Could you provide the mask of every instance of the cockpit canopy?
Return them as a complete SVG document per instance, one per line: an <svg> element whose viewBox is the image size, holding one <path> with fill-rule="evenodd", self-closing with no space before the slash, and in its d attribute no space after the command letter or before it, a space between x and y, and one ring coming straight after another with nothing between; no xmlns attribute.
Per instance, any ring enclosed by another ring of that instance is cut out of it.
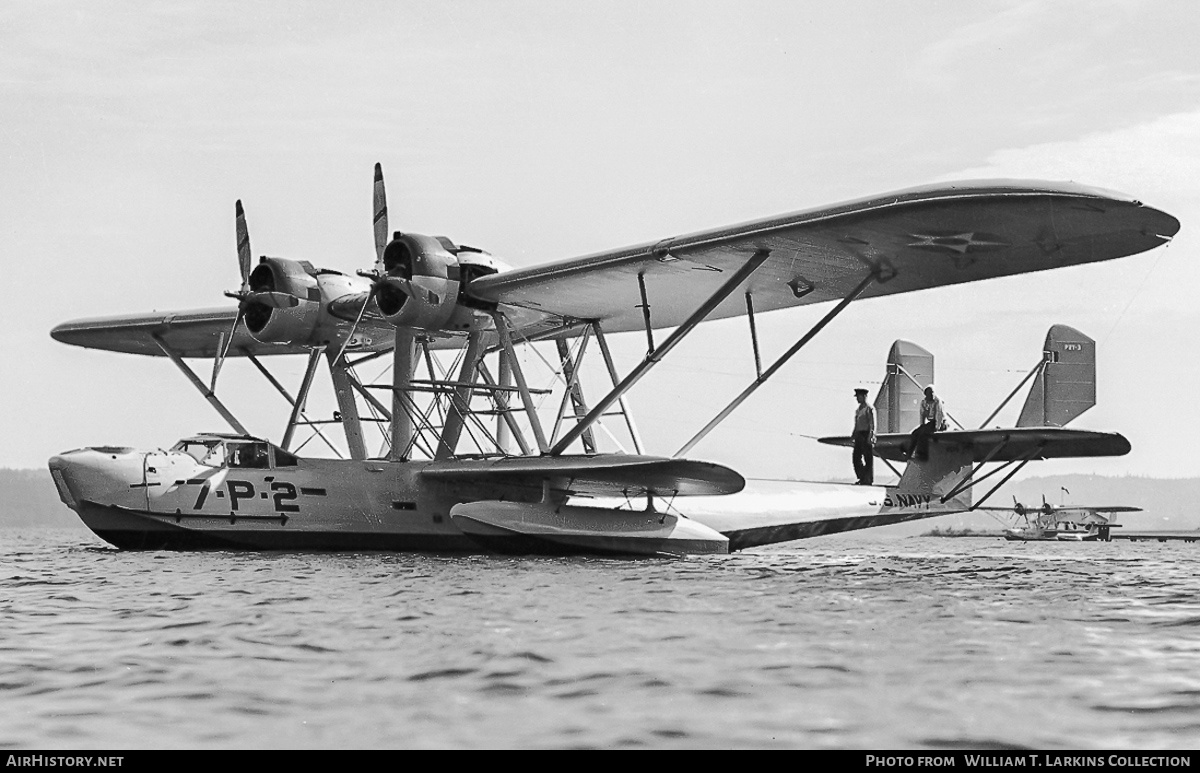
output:
<svg viewBox="0 0 1200 773"><path fill-rule="evenodd" d="M267 469L296 466L298 461L296 456L264 440L245 436L202 435L181 440L172 447L172 451L188 454L205 466L247 469Z"/></svg>

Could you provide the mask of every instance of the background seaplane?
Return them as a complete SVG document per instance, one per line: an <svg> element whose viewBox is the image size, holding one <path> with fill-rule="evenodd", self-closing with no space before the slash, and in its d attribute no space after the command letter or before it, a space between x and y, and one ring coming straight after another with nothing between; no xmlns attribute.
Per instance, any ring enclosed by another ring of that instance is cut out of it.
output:
<svg viewBox="0 0 1200 773"><path fill-rule="evenodd" d="M170 358L235 432L197 435L163 451L95 446L62 453L48 462L61 497L98 536L123 549L352 549L652 554L713 553L967 510L975 462L1126 453L1129 445L1120 435L1051 429L1001 442L989 429L932 446L929 461L909 463L895 485L875 487L752 481L730 468L685 456L841 311L858 299L1118 258L1168 242L1180 225L1174 217L1121 195L1072 184L996 181L929 186L518 270L451 239L389 230L382 172L376 165L374 207L376 259L373 269L352 276L300 261L264 256L253 266L245 213L239 201L234 212L241 283L231 308L75 320L51 331L58 341L86 347ZM626 400L627 392L706 319L745 315L756 368L749 385L672 456L647 454ZM217 395L218 376L228 357L246 357L293 407L278 443L253 436ZM770 365L762 367L755 322L763 311L829 301L837 305ZM322 359L328 365L349 460L299 456L298 431L327 442L330 424L307 416L306 400ZM648 354L621 376L605 336L631 330L645 334ZM294 396L261 362L266 355L307 355L306 371ZM391 352L391 380L373 384L362 376L368 364ZM551 375L542 389L518 355L518 347L544 361ZM201 380L184 358L213 359L211 379ZM583 387L586 375L598 373L603 396L589 401ZM371 427L380 427L380 452L370 453ZM602 359L594 368L584 355L597 348Z"/></svg>
<svg viewBox="0 0 1200 773"><path fill-rule="evenodd" d="M1057 506L1047 503L1044 497L1041 507L1029 507L1014 499L1014 506L1010 508L990 507L977 508L985 511L1009 513L1020 519L1022 525L1004 529L1005 538L1014 541L1111 541L1110 529L1121 526L1115 522L1117 513L1142 512L1141 508L1129 506Z"/></svg>

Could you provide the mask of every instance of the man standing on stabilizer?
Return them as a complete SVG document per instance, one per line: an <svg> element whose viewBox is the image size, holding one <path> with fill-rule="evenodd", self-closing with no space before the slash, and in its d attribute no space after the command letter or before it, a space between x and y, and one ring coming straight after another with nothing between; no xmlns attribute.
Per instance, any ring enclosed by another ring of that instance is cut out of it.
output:
<svg viewBox="0 0 1200 773"><path fill-rule="evenodd" d="M873 449L876 439L876 416L874 407L867 402L868 389L858 388L854 390L858 405L855 411L853 438L853 463L857 480L855 485L873 485Z"/></svg>

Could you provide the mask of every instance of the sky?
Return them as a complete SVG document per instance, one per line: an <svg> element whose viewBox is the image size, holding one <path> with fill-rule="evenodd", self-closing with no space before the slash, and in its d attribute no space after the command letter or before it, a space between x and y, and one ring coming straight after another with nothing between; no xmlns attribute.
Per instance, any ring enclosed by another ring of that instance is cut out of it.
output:
<svg viewBox="0 0 1200 773"><path fill-rule="evenodd" d="M1200 206L1200 14L1187 2L662 2L654 0L587 2L65 2L12 0L0 6L0 259L7 277L0 351L0 467L36 468L60 450L103 443L159 448L193 432L227 427L168 360L82 350L50 339L53 325L80 317L233 304L221 292L238 287L232 204L245 203L254 253L297 258L349 273L372 265L371 174L377 161L386 172L391 226L482 247L515 266L527 266L928 183L983 178L1067 180L1120 191L1179 217L1182 231L1166 248L1106 263L855 303L689 455L731 465L749 477L850 478L849 450L820 446L812 438L850 433L856 385L878 386L892 341L907 339L935 353L939 393L964 425L981 423L1037 363L1050 324L1069 324L1098 341L1098 404L1071 426L1124 433L1134 450L1124 458L1045 461L1035 474L1083 472L1160 477L1196 476L1190 441L1200 435L1197 303ZM745 319L708 323L629 394L650 453L671 454L752 380L753 370ZM228 363L219 391L253 432L279 439L288 408L245 361ZM829 309L820 306L770 313L757 320L765 360L772 361ZM626 370L644 354L644 336L635 332L613 342ZM295 388L304 369L299 358L275 358L280 378Z"/></svg>

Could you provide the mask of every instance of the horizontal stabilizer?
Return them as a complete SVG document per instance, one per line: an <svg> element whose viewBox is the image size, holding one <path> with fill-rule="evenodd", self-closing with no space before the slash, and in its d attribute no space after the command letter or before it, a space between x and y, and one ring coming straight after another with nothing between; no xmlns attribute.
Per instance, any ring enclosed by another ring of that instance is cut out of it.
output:
<svg viewBox="0 0 1200 773"><path fill-rule="evenodd" d="M890 349L887 362L887 373L874 402L879 432L896 433L911 429L919 424L919 406L924 388L934 382L934 355L910 341L896 340Z"/></svg>
<svg viewBox="0 0 1200 773"><path fill-rule="evenodd" d="M974 462L1006 462L1015 460L1111 456L1123 456L1131 450L1130 442L1120 434L1068 429L1056 427L967 430L939 432L931 435L931 445L943 446L949 449L969 449ZM891 461L906 462L913 442L909 433L879 435L874 449L875 455ZM853 447L853 439L849 437L826 437L818 440L825 444Z"/></svg>
<svg viewBox="0 0 1200 773"><path fill-rule="evenodd" d="M1057 324L1050 328L1045 341L1042 364L1017 422L1017 427L1062 427L1095 405L1096 401L1096 345L1094 340L1069 326Z"/></svg>
<svg viewBox="0 0 1200 773"><path fill-rule="evenodd" d="M578 495L602 497L639 497L651 494L662 497L730 494L743 490L746 481L739 473L725 466L706 462L650 456L612 454L596 456L499 457L486 459L460 459L431 463L421 471L423 477L462 484L518 486L540 491L547 480L552 489Z"/></svg>

